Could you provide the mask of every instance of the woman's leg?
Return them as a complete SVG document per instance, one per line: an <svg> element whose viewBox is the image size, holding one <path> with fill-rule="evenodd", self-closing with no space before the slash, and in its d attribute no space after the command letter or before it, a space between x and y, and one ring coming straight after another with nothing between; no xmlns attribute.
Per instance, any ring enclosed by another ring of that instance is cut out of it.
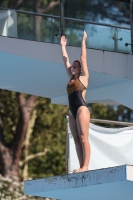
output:
<svg viewBox="0 0 133 200"><path fill-rule="evenodd" d="M74 117L73 117L70 111L69 112L69 124L72 135L74 139L76 150L80 166L81 168L83 165L83 151L81 142L79 137L76 121Z"/></svg>
<svg viewBox="0 0 133 200"><path fill-rule="evenodd" d="M76 171L76 173L79 172L86 171L88 170L88 166L90 158L90 145L88 140L88 136L90 120L90 113L87 107L83 106L82 106L78 108L76 119L78 131L80 139L82 145L83 153L83 164L81 168Z"/></svg>

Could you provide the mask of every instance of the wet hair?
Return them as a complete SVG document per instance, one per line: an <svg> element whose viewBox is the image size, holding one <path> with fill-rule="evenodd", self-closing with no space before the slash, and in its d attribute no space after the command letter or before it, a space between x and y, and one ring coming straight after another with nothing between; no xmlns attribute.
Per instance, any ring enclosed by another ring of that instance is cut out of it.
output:
<svg viewBox="0 0 133 200"><path fill-rule="evenodd" d="M81 64L80 60L74 60L75 63L76 61L79 65L81 69Z"/></svg>

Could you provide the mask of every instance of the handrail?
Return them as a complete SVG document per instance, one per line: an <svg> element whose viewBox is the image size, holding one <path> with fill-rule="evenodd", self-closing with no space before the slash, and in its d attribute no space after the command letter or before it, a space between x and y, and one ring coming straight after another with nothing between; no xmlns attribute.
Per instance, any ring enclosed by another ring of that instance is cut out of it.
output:
<svg viewBox="0 0 133 200"><path fill-rule="evenodd" d="M130 28L121 26L108 24L102 23L98 23L85 20L77 19L65 17L63 17L67 20L72 21L85 23L97 25L102 26L106 26L116 28L120 28L128 30L132 30Z"/></svg>
<svg viewBox="0 0 133 200"><path fill-rule="evenodd" d="M93 123L98 123L111 124L118 125L129 126L133 126L133 123L127 122L115 121L109 120L95 119L90 119L90 122ZM69 116L67 114L65 117L67 121L67 124L69 120Z"/></svg>
<svg viewBox="0 0 133 200"><path fill-rule="evenodd" d="M131 30L131 28L126 27L122 26L107 24L103 23L99 23L93 22L86 20L77 19L66 17L64 17L64 19L70 21L83 23L96 25L103 26L111 27L115 28L119 28L129 30ZM0 7L1 10L7 10L11 9L9 10L15 10L17 13L26 14L40 16L48 17L53 18L60 19L60 16L45 14L35 12L25 11L18 10L7 8Z"/></svg>
<svg viewBox="0 0 133 200"><path fill-rule="evenodd" d="M97 123L111 124L117 125L128 126L133 126L133 123L126 122L114 121L108 120L94 119L90 119L90 122Z"/></svg>

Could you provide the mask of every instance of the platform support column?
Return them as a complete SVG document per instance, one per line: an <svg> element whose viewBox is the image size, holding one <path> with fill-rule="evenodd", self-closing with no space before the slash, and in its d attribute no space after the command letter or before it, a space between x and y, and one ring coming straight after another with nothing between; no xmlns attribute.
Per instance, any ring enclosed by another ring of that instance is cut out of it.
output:
<svg viewBox="0 0 133 200"><path fill-rule="evenodd" d="M69 171L69 136L70 132L69 125L69 116L66 115L65 117L66 121L66 172L68 175Z"/></svg>
<svg viewBox="0 0 133 200"><path fill-rule="evenodd" d="M130 0L130 19L131 33L131 54L133 54L133 0Z"/></svg>
<svg viewBox="0 0 133 200"><path fill-rule="evenodd" d="M65 27L64 14L64 6L65 0L60 0L60 26L61 36L64 35L65 35Z"/></svg>

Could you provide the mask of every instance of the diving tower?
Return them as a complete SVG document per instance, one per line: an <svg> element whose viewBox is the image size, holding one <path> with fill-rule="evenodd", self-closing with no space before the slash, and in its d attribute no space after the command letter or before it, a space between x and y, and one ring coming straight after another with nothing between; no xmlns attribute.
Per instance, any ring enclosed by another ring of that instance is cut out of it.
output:
<svg viewBox="0 0 133 200"><path fill-rule="evenodd" d="M55 44L32 41L29 41L21 39L11 38L0 36L0 58L1 62L0 73L0 88L2 89L45 97L50 98L52 103L57 104L67 105L68 103L66 89L66 85L68 81L64 67L61 55L61 48L59 44ZM89 72L90 73L89 86L87 90L87 95L86 97L87 103L92 103L97 102L115 104L122 104L132 109L133 109L133 92L133 55L92 49L87 49L87 57ZM80 58L80 47L68 46L67 47L68 54L71 62L76 59Z"/></svg>
<svg viewBox="0 0 133 200"><path fill-rule="evenodd" d="M133 196L133 166L126 165L122 165L124 166L113 167L105 169L94 170L75 174L70 174L52 177L26 181L24 183L24 193L28 195L46 197L50 198L54 198L62 200L73 200L71 199L79 200L83 199L84 200L103 200L107 199L110 200L114 199L121 200L132 200Z"/></svg>

